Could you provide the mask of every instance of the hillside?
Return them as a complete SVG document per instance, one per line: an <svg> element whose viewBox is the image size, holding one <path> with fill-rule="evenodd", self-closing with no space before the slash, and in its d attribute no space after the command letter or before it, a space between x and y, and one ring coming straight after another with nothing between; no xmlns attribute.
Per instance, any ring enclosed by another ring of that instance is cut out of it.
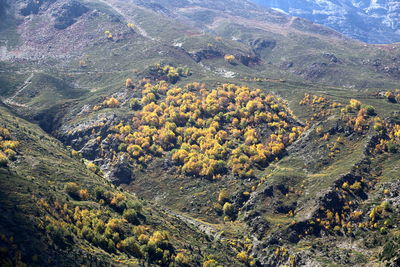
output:
<svg viewBox="0 0 400 267"><path fill-rule="evenodd" d="M15 143L15 156L10 157L10 152L5 151L9 158L6 162L0 161L1 184L0 188L1 204L0 226L1 266L19 266L24 263L29 265L40 266L54 264L58 266L77 266L94 264L98 266L144 264L144 263L164 265L174 262L180 266L199 265L208 259L218 259L219 263L232 262L235 253L228 246L217 241L212 242L207 234L195 229L190 221L181 220L178 216L163 210L161 207L139 200L135 195L117 188L102 178L97 168L84 160L72 150L66 150L59 141L49 136L38 127L8 112L5 108L1 106L0 130L1 140L10 138ZM7 145L0 140L0 146L3 150ZM5 155L0 150L0 156Z"/></svg>
<svg viewBox="0 0 400 267"><path fill-rule="evenodd" d="M400 95L395 86L399 84L399 45L370 45L349 39L331 29L244 1L236 0L199 1L45 0L1 0L0 23L0 208L0 249L2 264L16 265L99 266L365 266L400 264L399 207Z"/></svg>

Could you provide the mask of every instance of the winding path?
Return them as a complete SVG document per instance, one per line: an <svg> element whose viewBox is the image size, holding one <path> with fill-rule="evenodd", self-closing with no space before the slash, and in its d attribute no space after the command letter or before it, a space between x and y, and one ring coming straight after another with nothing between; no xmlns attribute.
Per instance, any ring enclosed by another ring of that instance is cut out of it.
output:
<svg viewBox="0 0 400 267"><path fill-rule="evenodd" d="M27 107L26 105L18 103L14 101L15 97L16 97L21 93L31 84L32 78L33 78L35 73L33 71L29 76L24 82L20 88L9 98L4 100L4 103L8 105L12 105L22 107Z"/></svg>

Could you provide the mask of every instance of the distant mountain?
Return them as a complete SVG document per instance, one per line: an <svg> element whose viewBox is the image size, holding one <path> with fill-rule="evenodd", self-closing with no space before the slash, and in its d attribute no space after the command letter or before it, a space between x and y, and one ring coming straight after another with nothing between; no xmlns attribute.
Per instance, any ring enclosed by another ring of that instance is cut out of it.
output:
<svg viewBox="0 0 400 267"><path fill-rule="evenodd" d="M369 43L389 43L400 42L400 30L399 26L400 12L400 2L397 0L289 0L253 0L253 2L272 8L278 9L291 15L308 19L316 23L330 27L350 37Z"/></svg>
<svg viewBox="0 0 400 267"><path fill-rule="evenodd" d="M348 38L333 29L244 0L0 0L0 266L172 266L176 267L245 266L400 266L400 119L400 63L400 44L368 44Z"/></svg>

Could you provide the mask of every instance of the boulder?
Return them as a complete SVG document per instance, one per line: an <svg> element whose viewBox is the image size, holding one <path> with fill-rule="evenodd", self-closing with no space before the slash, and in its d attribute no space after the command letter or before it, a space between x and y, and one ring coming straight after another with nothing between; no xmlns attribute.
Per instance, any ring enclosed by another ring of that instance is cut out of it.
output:
<svg viewBox="0 0 400 267"><path fill-rule="evenodd" d="M130 164L128 159L126 155L121 155L116 162L112 164L109 168L109 172L107 173L107 177L109 181L116 185L127 184L129 184L133 179L132 167Z"/></svg>

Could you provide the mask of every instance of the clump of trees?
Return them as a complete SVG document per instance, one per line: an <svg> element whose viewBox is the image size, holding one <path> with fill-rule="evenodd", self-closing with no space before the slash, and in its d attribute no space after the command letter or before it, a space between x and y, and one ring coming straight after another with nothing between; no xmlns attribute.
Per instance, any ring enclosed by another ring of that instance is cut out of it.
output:
<svg viewBox="0 0 400 267"><path fill-rule="evenodd" d="M372 117L376 115L375 108L369 105L364 105L359 101L355 99L351 99L346 107L342 109L343 116L343 120L346 121L348 126L352 128L355 132L362 133L369 129L370 125L372 121Z"/></svg>
<svg viewBox="0 0 400 267"><path fill-rule="evenodd" d="M154 84L146 80L142 85L142 100L135 98L129 101L132 108L137 111L132 119L128 122L114 126L115 137L121 141L120 149L127 152L132 160L138 164L147 164L153 157L160 157L169 153L181 173L190 176L199 176L218 179L223 175L230 172L239 177L255 177L254 169L264 167L284 153L286 147L295 141L303 133L303 127L295 124L291 113L283 100L271 94L265 94L259 89L253 90L247 87L230 84L224 84L208 91L203 84L195 83L188 84L183 88L170 86L167 82L163 81Z"/></svg>
<svg viewBox="0 0 400 267"><path fill-rule="evenodd" d="M181 77L187 77L191 75L191 72L189 68L179 67L174 67L170 65L166 65L156 64L151 70L160 78L173 84L180 80Z"/></svg>
<svg viewBox="0 0 400 267"><path fill-rule="evenodd" d="M7 128L4 128L0 127L0 167L4 167L7 166L8 162L13 160L16 158L17 154L17 150L20 145L20 141L13 140L11 133Z"/></svg>
<svg viewBox="0 0 400 267"><path fill-rule="evenodd" d="M340 107L341 105L340 103L334 102L327 99L326 97L322 96L308 94L306 93L303 98L303 99L300 100L299 104L303 106L307 106L313 112L310 119L313 121L320 120L322 120L327 117L331 115L334 109Z"/></svg>
<svg viewBox="0 0 400 267"><path fill-rule="evenodd" d="M120 101L113 97L112 97L108 99L107 99L103 102L103 106L110 108L114 108L118 107L120 103L118 102Z"/></svg>
<svg viewBox="0 0 400 267"><path fill-rule="evenodd" d="M97 111L104 108L116 108L120 106L120 104L119 100L113 97L111 97L106 99L99 105L95 105L93 108L94 111Z"/></svg>
<svg viewBox="0 0 400 267"><path fill-rule="evenodd" d="M383 94L386 99L390 102L395 103L400 103L400 90L398 89L394 91L388 91Z"/></svg>
<svg viewBox="0 0 400 267"><path fill-rule="evenodd" d="M381 134L381 138L379 138L379 139L373 151L373 152L378 153L382 153L386 152L391 153L398 153L400 150L400 124L386 123L380 120L375 121L374 129L377 131Z"/></svg>
<svg viewBox="0 0 400 267"><path fill-rule="evenodd" d="M58 200L49 202L43 198L37 200L37 205L46 211L46 216L43 217L40 225L57 246L64 249L73 245L80 238L109 253L116 254L124 254L130 258L135 258L151 264L167 266L175 262L179 266L190 266L191 258L182 252L177 253L171 242L171 238L168 232L155 229L149 225L144 225L146 218L143 213L142 203L138 199L134 199L124 193L116 191L110 191L103 187L97 187L93 190L83 188L75 182L67 182L64 188L66 193L78 201L88 201L97 202L86 206L83 202L77 205L72 202L64 203Z"/></svg>

